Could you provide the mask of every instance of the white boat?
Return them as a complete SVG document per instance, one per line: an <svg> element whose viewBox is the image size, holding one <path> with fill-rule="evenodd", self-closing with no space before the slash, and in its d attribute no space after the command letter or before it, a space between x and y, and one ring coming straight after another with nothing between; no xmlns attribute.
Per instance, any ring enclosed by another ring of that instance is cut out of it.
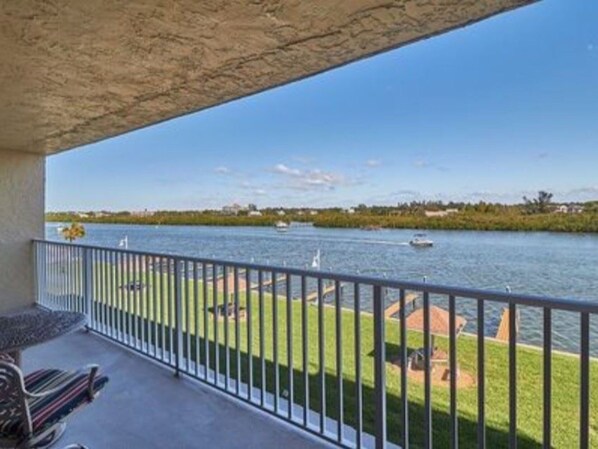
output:
<svg viewBox="0 0 598 449"><path fill-rule="evenodd" d="M320 270L321 266L321 254L320 249L318 249L315 256L314 256L311 267L317 270Z"/></svg>
<svg viewBox="0 0 598 449"><path fill-rule="evenodd" d="M426 234L421 233L419 234L415 234L413 238L409 243L411 246L416 247L432 247L434 244L434 242L428 238L427 238Z"/></svg>
<svg viewBox="0 0 598 449"><path fill-rule="evenodd" d="M289 224L283 221L278 221L275 225L276 230L279 232L287 232L289 228Z"/></svg>

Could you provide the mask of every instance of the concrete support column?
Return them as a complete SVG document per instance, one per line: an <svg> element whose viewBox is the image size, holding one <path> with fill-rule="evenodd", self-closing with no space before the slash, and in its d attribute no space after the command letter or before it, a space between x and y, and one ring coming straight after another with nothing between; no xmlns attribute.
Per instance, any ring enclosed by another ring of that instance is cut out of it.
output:
<svg viewBox="0 0 598 449"><path fill-rule="evenodd" d="M34 276L31 239L44 237L45 156L21 152L0 150L0 314L33 304L34 300Z"/></svg>

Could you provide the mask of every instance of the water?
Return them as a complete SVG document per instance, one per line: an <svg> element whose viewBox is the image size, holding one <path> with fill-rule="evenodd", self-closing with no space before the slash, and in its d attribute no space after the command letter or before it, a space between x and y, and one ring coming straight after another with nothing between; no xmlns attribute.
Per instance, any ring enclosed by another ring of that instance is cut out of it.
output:
<svg viewBox="0 0 598 449"><path fill-rule="evenodd" d="M292 227L288 233L278 233L273 228L253 227L155 226L86 224L87 235L79 243L117 248L119 240L128 236L129 249L304 268L309 267L317 250L321 250L321 268L325 270L421 281L424 276L432 283L487 289L502 290L509 286L513 292L598 301L598 235L582 234L451 231L429 231L428 236L436 243L432 249L415 249L407 244L415 231L405 230L388 230L372 231L316 228L309 226ZM555 347L571 351L578 351L579 315L560 312L554 314ZM521 340L533 344L541 343L541 317L536 309L521 308ZM493 335L500 319L501 307L489 304L486 334ZM458 311L470 320L466 330L476 331L474 302L462 301ZM46 226L47 239L61 240L57 230L58 224L50 223ZM593 336L598 335L598 319L592 319ZM445 307L444 298L434 298L436 302Z"/></svg>

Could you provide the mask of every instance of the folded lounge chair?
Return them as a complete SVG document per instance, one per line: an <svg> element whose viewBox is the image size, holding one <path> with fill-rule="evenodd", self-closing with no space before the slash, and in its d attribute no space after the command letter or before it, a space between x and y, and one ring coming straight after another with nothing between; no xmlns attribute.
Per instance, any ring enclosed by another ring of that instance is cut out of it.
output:
<svg viewBox="0 0 598 449"><path fill-rule="evenodd" d="M55 442L61 435L65 428L64 420L71 414L94 400L108 381L108 377L98 375L98 366L91 365L82 370L73 372L54 369L42 369L25 376L19 368L9 361L0 361L0 447L5 448L24 449L43 448Z"/></svg>

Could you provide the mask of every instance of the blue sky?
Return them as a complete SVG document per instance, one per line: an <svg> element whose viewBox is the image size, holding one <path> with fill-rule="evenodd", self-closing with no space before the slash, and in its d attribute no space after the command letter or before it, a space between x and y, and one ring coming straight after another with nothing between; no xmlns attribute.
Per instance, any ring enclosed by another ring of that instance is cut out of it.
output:
<svg viewBox="0 0 598 449"><path fill-rule="evenodd" d="M560 201L598 199L598 2L594 0L547 0L461 29L260 94L50 157L47 166L47 210L191 209L220 207L231 202L313 207L334 205L385 204L424 199L513 202L540 189L550 189Z"/></svg>

